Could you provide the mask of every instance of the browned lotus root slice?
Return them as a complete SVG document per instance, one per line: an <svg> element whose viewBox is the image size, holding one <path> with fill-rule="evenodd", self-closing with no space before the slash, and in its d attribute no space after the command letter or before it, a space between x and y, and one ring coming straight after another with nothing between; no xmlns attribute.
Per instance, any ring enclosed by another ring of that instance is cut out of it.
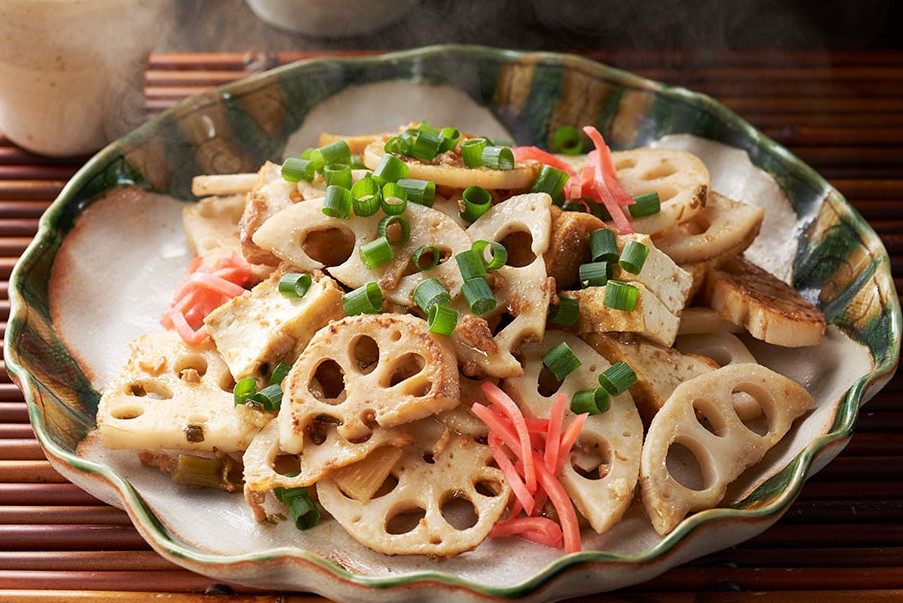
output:
<svg viewBox="0 0 903 603"><path fill-rule="evenodd" d="M404 448L402 458L394 465L386 482L369 500L361 501L344 492L328 477L316 483L319 503L359 542L378 552L391 555L413 554L449 556L473 549L485 539L507 506L510 490L501 471L494 464L489 448L475 438L454 433L438 421L428 419L409 426L414 433L414 443Z"/></svg>
<svg viewBox="0 0 903 603"><path fill-rule="evenodd" d="M772 344L788 347L812 346L822 342L826 325L823 313L805 299L792 287L747 260L742 256L730 260L720 268L711 272L706 281L706 301L724 318L743 327L754 337Z"/></svg>
<svg viewBox="0 0 903 603"><path fill-rule="evenodd" d="M279 425L273 420L256 435L243 455L245 490L246 499L253 506L259 506L261 495L277 487L306 487L334 471L362 460L379 447L403 447L411 442L411 436L401 429L391 429L377 428L366 441L356 443L350 442L338 435L336 425L318 421L310 425L301 451L293 456L281 450L279 442Z"/></svg>
<svg viewBox="0 0 903 603"><path fill-rule="evenodd" d="M261 168L258 174L258 183L247 196L244 210L239 224L241 248L246 259L252 263L276 265L280 262L275 255L257 245L252 238L258 229L271 217L280 211L290 206L300 197L295 183L288 182L281 177L281 166L267 161Z"/></svg>
<svg viewBox="0 0 903 603"><path fill-rule="evenodd" d="M661 202L661 211L650 216L631 219L631 224L636 232L651 234L666 230L698 213L705 206L710 180L709 172L700 159L688 152L662 148L640 148L624 151L612 152L612 158L617 171L618 181L628 194L636 196L651 192L658 192Z"/></svg>
<svg viewBox="0 0 903 603"><path fill-rule="evenodd" d="M723 497L729 484L747 468L758 462L789 430L792 422L809 408L814 399L804 388L790 379L757 364L733 364L695 378L680 385L652 421L643 447L640 480L643 503L653 526L659 534L668 534L688 513L715 507ZM764 411L760 420L745 423L738 417L732 399L738 394L752 396ZM699 471L692 470L694 463L682 455L692 455Z"/></svg>
<svg viewBox="0 0 903 603"><path fill-rule="evenodd" d="M131 343L131 356L126 366L106 387L100 401L97 416L98 430L105 447L117 449L232 451L244 450L258 430L273 417L273 413L261 413L243 406L235 406L232 393L234 383L228 369L211 345L195 347L186 345L175 332L167 332L142 336Z"/></svg>
<svg viewBox="0 0 903 603"><path fill-rule="evenodd" d="M714 191L709 191L706 207L694 216L665 231L659 233L653 238L657 247L666 253L678 264L693 264L719 258L723 261L744 251L753 241L758 234L765 214L764 208L732 200Z"/></svg>
<svg viewBox="0 0 903 603"><path fill-rule="evenodd" d="M350 317L332 323L316 333L283 382L284 396L279 416L281 447L294 454L303 450L306 428L313 422L327 416L338 423L337 434L346 441L359 442L371 436L375 426L392 427L449 410L459 404L458 368L455 354L445 337L431 335L424 320L409 315L383 314Z"/></svg>
<svg viewBox="0 0 903 603"><path fill-rule="evenodd" d="M597 532L604 532L620 519L632 500L638 476L643 432L643 425L630 394L625 393L611 398L609 411L588 418L572 451L570 462L565 464L559 478L578 510L586 517ZM611 365L585 343L572 335L559 331L548 331L542 342L525 346L523 351L524 363L524 376L505 379L504 388L528 417L547 418L555 397L564 392L570 400L577 392L598 387L598 376ZM572 372L559 384L544 366L542 360L543 355L562 342L566 342L581 362L581 366ZM573 420L574 414L568 409L565 416L565 426Z"/></svg>

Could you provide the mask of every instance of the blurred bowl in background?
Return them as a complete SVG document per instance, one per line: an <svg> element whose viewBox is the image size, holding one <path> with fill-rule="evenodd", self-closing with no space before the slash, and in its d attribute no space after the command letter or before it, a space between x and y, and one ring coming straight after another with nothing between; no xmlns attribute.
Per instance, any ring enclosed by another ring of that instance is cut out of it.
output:
<svg viewBox="0 0 903 603"><path fill-rule="evenodd" d="M362 35L378 30L399 19L408 12L415 3L415 0L247 0L247 4L259 18L272 27L312 37L342 37Z"/></svg>

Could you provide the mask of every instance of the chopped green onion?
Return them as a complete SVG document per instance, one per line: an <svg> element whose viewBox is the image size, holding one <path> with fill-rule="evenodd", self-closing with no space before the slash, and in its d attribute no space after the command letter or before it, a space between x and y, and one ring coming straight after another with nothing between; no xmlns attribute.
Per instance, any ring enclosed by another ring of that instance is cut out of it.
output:
<svg viewBox="0 0 903 603"><path fill-rule="evenodd" d="M611 263L602 261L595 261L597 262L586 263L579 266L579 277L582 287L601 286L605 286L611 275Z"/></svg>
<svg viewBox="0 0 903 603"><path fill-rule="evenodd" d="M439 150L441 142L438 131L434 134L420 129L413 137L409 155L428 163L432 162Z"/></svg>
<svg viewBox="0 0 903 603"><path fill-rule="evenodd" d="M413 301L425 312L429 312L432 307L436 304L441 304L446 305L451 302L451 297L449 293L436 278L430 278L420 283L415 289L413 293Z"/></svg>
<svg viewBox="0 0 903 603"><path fill-rule="evenodd" d="M312 279L309 274L299 273L286 273L280 279L278 286L279 293L286 297L293 298L301 298L306 294L312 283Z"/></svg>
<svg viewBox="0 0 903 603"><path fill-rule="evenodd" d="M256 382L254 378L248 377L237 382L233 390L233 395L234 405L244 404L250 396L253 396L256 392Z"/></svg>
<svg viewBox="0 0 903 603"><path fill-rule="evenodd" d="M578 199L566 200L561 206L564 211L587 213L593 213L591 208L584 198Z"/></svg>
<svg viewBox="0 0 903 603"><path fill-rule="evenodd" d="M478 277L465 281L461 291L463 293L472 313L478 315L482 315L496 308L497 302L485 278Z"/></svg>
<svg viewBox="0 0 903 603"><path fill-rule="evenodd" d="M405 189L394 182L388 182L383 187L382 191L381 208L388 215L398 215L403 213L407 207L407 193Z"/></svg>
<svg viewBox="0 0 903 603"><path fill-rule="evenodd" d="M506 265L508 254L507 248L503 244L494 241L490 242L483 240L478 240L472 244L472 250L476 251L480 256L484 263L487 271L497 270ZM487 261L485 255L485 251L488 246L491 250L491 260Z"/></svg>
<svg viewBox="0 0 903 603"><path fill-rule="evenodd" d="M280 409L283 392L280 385L275 384L268 386L259 392L249 396L249 399L254 401L260 404L263 410L269 412Z"/></svg>
<svg viewBox="0 0 903 603"><path fill-rule="evenodd" d="M395 257L388 240L385 236L380 236L374 240L361 246L359 252L361 258L368 269L374 268L393 259Z"/></svg>
<svg viewBox="0 0 903 603"><path fill-rule="evenodd" d="M464 211L460 213L460 217L469 222L474 222L491 208L492 197L488 191L478 186L470 186L464 190L462 199L464 206Z"/></svg>
<svg viewBox="0 0 903 603"><path fill-rule="evenodd" d="M483 165L482 153L484 148L488 145L488 141L484 138L471 138L461 142L461 152L465 165L470 168L477 168Z"/></svg>
<svg viewBox="0 0 903 603"><path fill-rule="evenodd" d="M426 271L436 267L439 263L441 258L440 250L435 246L431 246L423 245L414 251L412 255L412 261L417 270L422 271ZM429 263L424 265L423 263L424 255L430 259Z"/></svg>
<svg viewBox="0 0 903 603"><path fill-rule="evenodd" d="M379 183L368 173L366 176L357 182L351 187L352 197L352 204L355 215L364 217L373 215L378 211L381 205L381 199L382 189Z"/></svg>
<svg viewBox="0 0 903 603"><path fill-rule="evenodd" d="M414 203L428 207L432 207L435 201L436 187L435 182L415 179L399 179L397 185L403 188L406 192L408 201Z"/></svg>
<svg viewBox="0 0 903 603"><path fill-rule="evenodd" d="M352 177L350 165L338 163L327 164L324 168L324 175L328 186L333 185L340 186L344 188L350 189L352 185Z"/></svg>
<svg viewBox="0 0 903 603"><path fill-rule="evenodd" d="M572 351L566 342L562 342L544 355L542 359L544 364L553 374L557 380L562 381L572 372L578 368L582 363Z"/></svg>
<svg viewBox="0 0 903 603"><path fill-rule="evenodd" d="M360 154L356 154L351 156L351 162L350 166L352 170L364 170L368 169L366 165L362 162Z"/></svg>
<svg viewBox="0 0 903 603"><path fill-rule="evenodd" d="M393 155L386 153L381 159L375 170L373 171L373 175L387 182L396 182L400 179L405 178L409 169L405 163Z"/></svg>
<svg viewBox="0 0 903 603"><path fill-rule="evenodd" d="M614 232L606 228L601 228L591 233L590 238L590 245L591 257L594 262L598 261L613 262L617 261L619 256Z"/></svg>
<svg viewBox="0 0 903 603"><path fill-rule="evenodd" d="M560 196L569 178L568 174L551 166L543 165L532 187L531 192L536 193L547 193L554 200Z"/></svg>
<svg viewBox="0 0 903 603"><path fill-rule="evenodd" d="M485 278L487 274L486 264L481 253L475 249L471 249L460 253L455 256L463 281L467 281L474 278Z"/></svg>
<svg viewBox="0 0 903 603"><path fill-rule="evenodd" d="M564 126L557 129L554 134L554 147L556 152L569 155L578 155L583 153L584 145L579 131L574 126Z"/></svg>
<svg viewBox="0 0 903 603"><path fill-rule="evenodd" d="M357 289L351 291L343 295L342 302L344 312L348 316L363 314L374 314L378 313L382 310L383 302L382 292L376 282L370 282L365 285Z"/></svg>
<svg viewBox="0 0 903 603"><path fill-rule="evenodd" d="M635 202L627 207L632 217L642 217L652 215L660 212L661 208L661 203L658 193L653 191L633 198Z"/></svg>
<svg viewBox="0 0 903 603"><path fill-rule="evenodd" d="M302 154L301 159L310 161L316 171L321 171L325 165L322 154L315 148L307 148Z"/></svg>
<svg viewBox="0 0 903 603"><path fill-rule="evenodd" d="M283 164L281 170L281 174L283 179L289 182L296 182L303 180L310 182L314 179L316 170L313 162L304 159L294 158L287 158Z"/></svg>
<svg viewBox="0 0 903 603"><path fill-rule="evenodd" d="M600 385L612 395L618 395L624 392L637 383L637 375L629 365L623 361L619 361L600 374L598 378Z"/></svg>
<svg viewBox="0 0 903 603"><path fill-rule="evenodd" d="M170 478L177 483L190 486L212 488L220 488L225 485L231 485L228 479L229 468L224 458L232 459L228 455L218 458L209 458L179 453Z"/></svg>
<svg viewBox="0 0 903 603"><path fill-rule="evenodd" d="M439 153L456 150L455 149L461 137L460 131L454 128L446 127L441 130L440 135L440 142Z"/></svg>
<svg viewBox="0 0 903 603"><path fill-rule="evenodd" d="M347 144L344 140L336 140L334 142L319 148L314 151L312 155L314 157L320 156L323 166L327 166L338 163L350 165L351 161L351 155L350 150Z"/></svg>
<svg viewBox="0 0 903 603"><path fill-rule="evenodd" d="M400 155L410 155L411 141L401 136L394 136L386 142L384 148L385 152Z"/></svg>
<svg viewBox="0 0 903 603"><path fill-rule="evenodd" d="M550 305L550 310L548 320L554 324L569 327L575 325L579 317L579 302L575 299L563 297L559 297L559 301L558 305Z"/></svg>
<svg viewBox="0 0 903 603"><path fill-rule="evenodd" d="M599 387L594 389L584 390L577 392L572 399L570 409L576 414L588 413L590 415L597 415L605 412L609 409L610 401L610 396L607 390L603 387Z"/></svg>
<svg viewBox="0 0 903 603"><path fill-rule="evenodd" d="M619 260L620 267L626 271L633 274L640 274L649 253L649 248L645 245L633 239L627 241L624 247Z"/></svg>
<svg viewBox="0 0 903 603"><path fill-rule="evenodd" d="M482 151L481 158L483 165L489 168L499 170L509 170L513 169L515 163L513 153L510 148L502 146L485 146Z"/></svg>
<svg viewBox="0 0 903 603"><path fill-rule="evenodd" d="M280 385L291 369L292 365L285 363L280 362L274 369L270 378L270 383L274 385Z"/></svg>
<svg viewBox="0 0 903 603"><path fill-rule="evenodd" d="M446 335L451 335L454 331L457 325L459 314L457 310L448 306L437 303L432 305L428 313L427 320L430 332Z"/></svg>
<svg viewBox="0 0 903 603"><path fill-rule="evenodd" d="M377 231L380 237L384 238L393 246L403 245L410 240L410 226L408 221L404 216L398 215L390 215L381 219L377 227ZM398 225L400 229L400 233L397 239L393 239L389 230L393 223Z"/></svg>
<svg viewBox="0 0 903 603"><path fill-rule="evenodd" d="M603 302L605 306L618 310L630 312L634 311L638 298L639 291L635 286L619 281L609 280L606 286L605 295Z"/></svg>
<svg viewBox="0 0 903 603"><path fill-rule="evenodd" d="M296 528L300 530L307 530L317 525L320 520L320 512L310 497L306 488L286 488L278 487L273 489L273 493L279 502L289 507L289 514Z"/></svg>
<svg viewBox="0 0 903 603"><path fill-rule="evenodd" d="M350 215L352 204L352 195L350 190L340 186L333 185L327 187L326 195L323 202L322 211L326 216L342 219L347 219Z"/></svg>

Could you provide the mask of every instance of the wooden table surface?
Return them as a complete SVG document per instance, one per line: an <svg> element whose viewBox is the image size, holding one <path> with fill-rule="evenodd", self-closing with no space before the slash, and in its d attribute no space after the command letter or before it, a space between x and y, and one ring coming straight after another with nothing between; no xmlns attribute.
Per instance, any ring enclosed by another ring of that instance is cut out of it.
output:
<svg viewBox="0 0 903 603"><path fill-rule="evenodd" d="M821 602L903 600L903 378L897 377L863 408L852 442L832 463L806 484L798 501L775 526L753 540L674 569L649 582L616 593L581 599L585 601L796 601L817 599ZM735 52L633 53L619 52L591 56L638 74L711 94L787 147L831 181L875 228L891 255L896 275L903 269L903 52ZM0 367L0 601L127 601L154 594L159 601L206 601L212 599L232 602L323 601L321 597L287 593L264 593L243 587L220 585L171 564L154 553L131 526L125 514L94 499L53 471L33 435L21 393ZM10 270L37 230L38 219L82 161L40 159L16 147L0 134L0 334L4 332L10 308L7 293ZM312 54L252 53L154 54L147 76L148 111L152 116L191 93Z"/></svg>

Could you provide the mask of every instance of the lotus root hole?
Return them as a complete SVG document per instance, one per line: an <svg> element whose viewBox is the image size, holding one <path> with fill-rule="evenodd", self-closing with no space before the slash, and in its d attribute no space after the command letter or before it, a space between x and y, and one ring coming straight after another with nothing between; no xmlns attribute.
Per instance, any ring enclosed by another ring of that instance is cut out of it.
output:
<svg viewBox="0 0 903 603"><path fill-rule="evenodd" d="M492 480L480 480L473 485L476 492L483 496L492 498L493 497L497 497L502 491L502 487L499 481Z"/></svg>
<svg viewBox="0 0 903 603"><path fill-rule="evenodd" d="M327 439L328 435L328 428L327 424L321 421L314 421L305 428L306 436L312 444L319 446L323 444Z"/></svg>
<svg viewBox="0 0 903 603"><path fill-rule="evenodd" d="M673 442L669 448L666 458L666 468L673 479L685 488L699 492L707 489L706 479L701 465L697 456L689 447L680 442Z"/></svg>
<svg viewBox="0 0 903 603"><path fill-rule="evenodd" d="M538 377L537 384L537 393L545 397L551 397L559 391L563 382L557 379L553 372L544 365L543 365Z"/></svg>
<svg viewBox="0 0 903 603"><path fill-rule="evenodd" d="M382 387L391 388L413 377L422 371L426 364L424 357L418 354L410 353L404 354L394 361L391 372L387 372L388 380L382 383Z"/></svg>
<svg viewBox="0 0 903 603"><path fill-rule="evenodd" d="M398 485L398 479L393 474L389 474L384 481L373 495L373 499L379 498L385 496L393 491Z"/></svg>
<svg viewBox="0 0 903 603"><path fill-rule="evenodd" d="M224 371L224 373L219 380L217 384L220 390L230 393L233 393L236 383L234 379L228 371Z"/></svg>
<svg viewBox="0 0 903 603"><path fill-rule="evenodd" d="M395 329L397 330L393 330L390 336L390 340L393 342L397 342L401 340L402 336L400 330Z"/></svg>
<svg viewBox="0 0 903 603"><path fill-rule="evenodd" d="M177 358L174 367L175 372L183 380L189 382L194 382L195 377L199 378L206 374L208 367L207 361L202 354L183 354Z"/></svg>
<svg viewBox="0 0 903 603"><path fill-rule="evenodd" d="M387 518L385 525L385 531L390 534L395 535L401 535L406 534L416 529L420 523L425 517L426 513L424 509L415 507L401 511Z"/></svg>
<svg viewBox="0 0 903 603"><path fill-rule="evenodd" d="M296 472L300 469L300 459L298 455L284 454L279 454L274 459L272 465L273 470L281 475L287 475Z"/></svg>
<svg viewBox="0 0 903 603"><path fill-rule="evenodd" d="M460 495L452 495L443 502L440 509L443 517L447 523L456 529L461 531L469 529L476 525L479 519L479 516L474 504L467 497Z"/></svg>
<svg viewBox="0 0 903 603"><path fill-rule="evenodd" d="M508 254L506 265L514 267L523 267L532 263L537 258L532 250L533 239L530 231L515 231L506 235L500 242L504 245L507 250Z"/></svg>
<svg viewBox="0 0 903 603"><path fill-rule="evenodd" d="M352 254L355 243L355 236L350 230L341 228L328 228L308 231L301 234L302 238L300 242L302 248L309 257L329 267L337 266L345 262Z"/></svg>
<svg viewBox="0 0 903 603"><path fill-rule="evenodd" d="M617 171L623 170L630 169L635 167L637 163L635 159L631 158L623 158L615 162L615 167Z"/></svg>
<svg viewBox="0 0 903 603"><path fill-rule="evenodd" d="M503 312L486 320L487 322L494 337L514 321L515 316L509 312Z"/></svg>
<svg viewBox="0 0 903 603"><path fill-rule="evenodd" d="M422 459L425 463L430 464L434 464L435 462L434 456L432 452L428 451L425 451L422 456Z"/></svg>
<svg viewBox="0 0 903 603"><path fill-rule="evenodd" d="M122 406L114 408L111 412L113 418L121 420L128 420L137 418L143 415L144 409L137 406Z"/></svg>
<svg viewBox="0 0 903 603"><path fill-rule="evenodd" d="M433 388L433 383L427 379L415 378L417 379L409 379L404 382L402 393L407 396L418 398L427 396Z"/></svg>
<svg viewBox="0 0 903 603"><path fill-rule="evenodd" d="M171 399L173 395L171 390L161 383L152 381L143 381L139 382L134 382L128 385L127 393L132 396L156 400L162 400Z"/></svg>
<svg viewBox="0 0 903 603"><path fill-rule="evenodd" d="M727 435L727 428L724 417L715 409L709 404L703 400L694 400L693 407L697 421L710 433L718 437L723 437Z"/></svg>
<svg viewBox="0 0 903 603"><path fill-rule="evenodd" d="M639 177L644 180L653 180L666 178L678 172L678 169L668 161L662 161L650 169L647 170Z"/></svg>
<svg viewBox="0 0 903 603"><path fill-rule="evenodd" d="M770 398L768 392L761 388L752 384L740 384L731 391L731 399L733 406L744 426L750 431L759 436L764 436L768 434L770 429L770 423L764 406L760 401Z"/></svg>
<svg viewBox="0 0 903 603"><path fill-rule="evenodd" d="M611 469L612 453L611 445L605 440L600 438L590 443L581 440L572 450L570 458L571 465L575 472L585 479L594 481L605 478Z"/></svg>
<svg viewBox="0 0 903 603"><path fill-rule="evenodd" d="M354 340L351 345L351 355L355 367L363 374L368 374L375 369L379 361L380 350L378 345L372 337L365 335L361 335Z"/></svg>
<svg viewBox="0 0 903 603"><path fill-rule="evenodd" d="M345 374L340 365L334 360L330 359L326 359L318 365L308 386L309 391L313 396L322 401L333 404L341 403L344 399L343 393L345 392Z"/></svg>

